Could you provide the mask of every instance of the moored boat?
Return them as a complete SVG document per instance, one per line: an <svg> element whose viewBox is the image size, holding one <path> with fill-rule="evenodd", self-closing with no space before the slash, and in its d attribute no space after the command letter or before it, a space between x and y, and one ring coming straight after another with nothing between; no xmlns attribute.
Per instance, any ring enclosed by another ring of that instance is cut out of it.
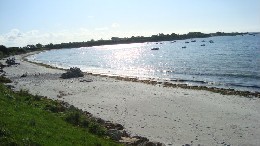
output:
<svg viewBox="0 0 260 146"><path fill-rule="evenodd" d="M153 48L150 50L159 50L158 46L157 48Z"/></svg>

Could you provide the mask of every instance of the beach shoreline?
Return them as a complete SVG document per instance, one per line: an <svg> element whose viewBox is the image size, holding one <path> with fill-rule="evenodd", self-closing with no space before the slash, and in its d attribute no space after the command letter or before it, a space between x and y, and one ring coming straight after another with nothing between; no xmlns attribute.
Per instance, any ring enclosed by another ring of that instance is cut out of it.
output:
<svg viewBox="0 0 260 146"><path fill-rule="evenodd" d="M217 93L219 93L223 95L237 95L247 97L249 98L256 97L260 98L260 92L254 91L256 92L248 91L243 91L227 88L212 87L204 86L189 85L180 81L176 80L175 82L170 81L172 80L160 79L160 80L153 78L142 78L127 76L111 75L103 74L88 72L84 72L85 75L90 75L95 76L112 78L118 80L135 82L139 82L153 85L160 84L165 87L179 88L197 90L203 90L212 92ZM38 52L29 53L28 55L24 55L21 59L30 63L46 67L47 68L56 69L66 71L66 69L61 68L52 66L47 64L31 61L27 59L27 57L43 52L41 51L36 51Z"/></svg>
<svg viewBox="0 0 260 146"><path fill-rule="evenodd" d="M209 145L259 145L260 129L260 121L259 92L252 95L247 92L239 93L236 91L222 89L214 93L217 89L208 88L204 89L182 85L177 85L166 82L160 82L149 80L139 80L134 78L112 77L87 73L84 77L64 80L58 77L65 71L52 68L47 68L38 64L34 64L23 60L24 55L15 56L21 65L4 68L6 75L14 82L10 85L15 86L15 90L26 89L31 93L46 96L55 100L61 100L103 119L122 124L131 135L138 135L146 137L153 141L158 141L170 145L196 144ZM27 72L27 76L23 78L20 77ZM241 96L251 97L246 98Z"/></svg>

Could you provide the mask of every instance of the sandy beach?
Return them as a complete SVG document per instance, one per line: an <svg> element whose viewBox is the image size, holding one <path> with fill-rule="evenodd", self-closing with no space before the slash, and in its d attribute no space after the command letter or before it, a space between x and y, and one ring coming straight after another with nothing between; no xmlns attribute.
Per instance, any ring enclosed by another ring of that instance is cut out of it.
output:
<svg viewBox="0 0 260 146"><path fill-rule="evenodd" d="M7 77L11 79L16 90L25 89L32 93L67 102L100 118L122 124L131 135L138 135L146 137L152 141L156 141L164 143L167 145L182 145L186 144L197 145L251 145L255 146L260 145L260 99L255 97L249 98L236 95L223 95L208 91L166 87L159 84L154 85L113 79L114 78L89 75L80 78L68 79L63 79L59 78L64 71L61 70L48 68L27 62L22 60L22 55L20 56L15 56L20 65L13 66L4 68ZM26 77L21 77L24 73L28 73Z"/></svg>

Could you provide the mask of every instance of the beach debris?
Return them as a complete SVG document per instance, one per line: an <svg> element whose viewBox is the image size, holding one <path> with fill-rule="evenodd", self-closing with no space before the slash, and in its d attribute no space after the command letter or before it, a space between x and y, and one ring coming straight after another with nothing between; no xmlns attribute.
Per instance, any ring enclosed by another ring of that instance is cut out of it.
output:
<svg viewBox="0 0 260 146"><path fill-rule="evenodd" d="M26 73L21 75L21 79L23 77L27 77L28 73L26 71Z"/></svg>
<svg viewBox="0 0 260 146"><path fill-rule="evenodd" d="M68 95L63 91L59 91L59 95L58 93L57 98L63 98L61 97Z"/></svg>
<svg viewBox="0 0 260 146"><path fill-rule="evenodd" d="M93 82L93 80L89 79L84 79L80 80L80 82Z"/></svg>
<svg viewBox="0 0 260 146"><path fill-rule="evenodd" d="M82 71L81 72L80 68L75 67L71 67L68 71L67 69L67 72L62 74L61 77L61 78L65 79L72 78L83 77L84 75Z"/></svg>

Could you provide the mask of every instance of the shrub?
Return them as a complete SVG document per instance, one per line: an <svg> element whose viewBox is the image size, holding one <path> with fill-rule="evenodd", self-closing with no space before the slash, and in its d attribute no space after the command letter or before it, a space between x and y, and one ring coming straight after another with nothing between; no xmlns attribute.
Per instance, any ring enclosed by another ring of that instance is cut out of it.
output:
<svg viewBox="0 0 260 146"><path fill-rule="evenodd" d="M1 50L0 53L0 59L4 58L4 54Z"/></svg>
<svg viewBox="0 0 260 146"><path fill-rule="evenodd" d="M44 109L47 110L48 110L55 113L61 112L65 111L65 107L61 106L63 105L58 104L54 105L55 104L50 104L46 105Z"/></svg>
<svg viewBox="0 0 260 146"><path fill-rule="evenodd" d="M83 77L84 75L82 71L79 69L81 68L73 67L71 68L67 71L67 72L62 74L61 77L61 78L65 79L72 78Z"/></svg>
<svg viewBox="0 0 260 146"><path fill-rule="evenodd" d="M92 122L89 127L89 131L94 134L99 135L104 135L106 131L105 128L98 124L94 122Z"/></svg>
<svg viewBox="0 0 260 146"><path fill-rule="evenodd" d="M81 124L83 126L81 127L87 128L90 124L89 120L85 119L84 119Z"/></svg>
<svg viewBox="0 0 260 146"><path fill-rule="evenodd" d="M66 116L65 121L67 121L67 122L72 124L75 125L79 125L80 123L80 117L81 117L79 112L75 111L77 112L73 112L67 115L67 118Z"/></svg>
<svg viewBox="0 0 260 146"><path fill-rule="evenodd" d="M0 83L11 83L12 81L11 80L7 78L2 75L0 77Z"/></svg>
<svg viewBox="0 0 260 146"><path fill-rule="evenodd" d="M24 96L30 96L28 97L32 96L29 94L29 90L24 89L20 89L20 91L16 92L19 94L17 95Z"/></svg>

